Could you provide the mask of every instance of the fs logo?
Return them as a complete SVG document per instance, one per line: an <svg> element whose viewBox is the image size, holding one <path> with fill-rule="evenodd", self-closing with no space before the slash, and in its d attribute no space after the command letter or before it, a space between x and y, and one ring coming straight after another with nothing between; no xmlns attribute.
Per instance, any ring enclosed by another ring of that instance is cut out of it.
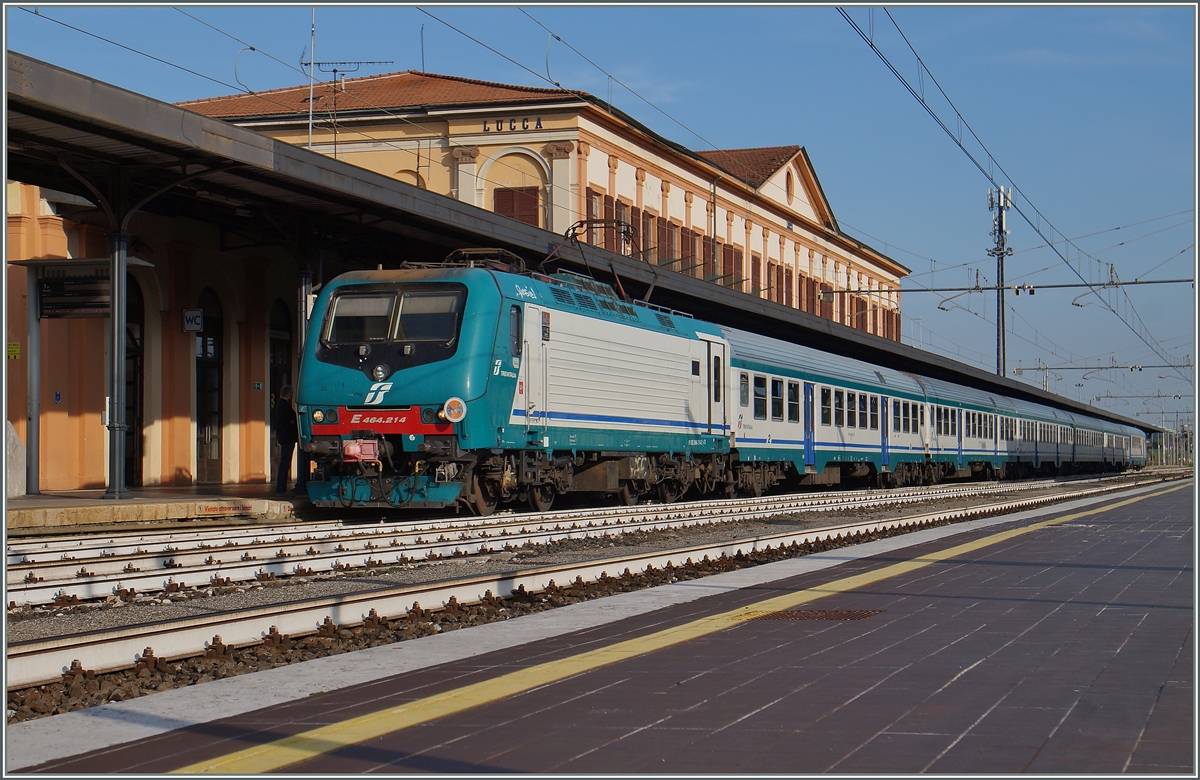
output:
<svg viewBox="0 0 1200 780"><path fill-rule="evenodd" d="M378 405L382 403L384 396L392 387L394 383L388 382L378 382L373 384L364 398L364 405Z"/></svg>

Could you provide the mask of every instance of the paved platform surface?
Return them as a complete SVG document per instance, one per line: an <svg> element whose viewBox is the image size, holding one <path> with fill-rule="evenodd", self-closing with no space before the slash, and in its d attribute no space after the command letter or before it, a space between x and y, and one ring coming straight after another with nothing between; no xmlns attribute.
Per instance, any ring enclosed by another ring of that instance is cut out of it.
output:
<svg viewBox="0 0 1200 780"><path fill-rule="evenodd" d="M965 524L585 604L493 625L336 657L260 674L208 684L8 728L8 767L60 773L201 771L341 774L353 772L418 773L544 772L559 773L1146 773L1194 775L1194 488L1190 482L1001 519ZM87 723L111 727L103 748L76 757L60 742L90 731ZM226 718L183 713L205 695L224 703ZM252 697L234 704L233 685Z"/></svg>
<svg viewBox="0 0 1200 780"><path fill-rule="evenodd" d="M105 490L52 491L6 499L6 523L9 534L14 537L77 531L97 531L148 524L237 518L270 519L287 519L298 508L311 507L306 496L290 494L283 496L275 494L273 485L249 484L132 488L128 497L117 500L104 498Z"/></svg>

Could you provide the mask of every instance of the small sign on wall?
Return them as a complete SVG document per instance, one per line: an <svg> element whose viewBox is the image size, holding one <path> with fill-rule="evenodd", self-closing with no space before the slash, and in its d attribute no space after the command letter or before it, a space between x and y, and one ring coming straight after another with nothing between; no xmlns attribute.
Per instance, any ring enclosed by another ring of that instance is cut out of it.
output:
<svg viewBox="0 0 1200 780"><path fill-rule="evenodd" d="M203 309L188 309L183 311L184 319L184 332L202 332L204 327Z"/></svg>
<svg viewBox="0 0 1200 780"><path fill-rule="evenodd" d="M20 359L20 342L7 342L7 356L9 360L16 360Z"/></svg>
<svg viewBox="0 0 1200 780"><path fill-rule="evenodd" d="M256 391L262 391L263 387L263 383L261 382L254 382L253 385L253 389Z"/></svg>

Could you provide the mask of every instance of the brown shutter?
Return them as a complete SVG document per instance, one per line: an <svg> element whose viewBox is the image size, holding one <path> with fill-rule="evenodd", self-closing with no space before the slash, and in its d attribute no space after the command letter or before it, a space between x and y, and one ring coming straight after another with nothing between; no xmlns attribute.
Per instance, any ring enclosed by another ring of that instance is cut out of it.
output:
<svg viewBox="0 0 1200 780"><path fill-rule="evenodd" d="M692 273L688 269L693 263L692 257L693 253L692 248L692 234L689 228L680 228L680 244L678 252L678 256L680 261L675 270L685 273Z"/></svg>
<svg viewBox="0 0 1200 780"><path fill-rule="evenodd" d="M665 218L660 216L656 218L656 232L658 252L657 253L657 265L667 265L671 259L670 255L667 234L667 222Z"/></svg>
<svg viewBox="0 0 1200 780"><path fill-rule="evenodd" d="M641 231L641 210L635 206L630 209L630 220L632 228L636 231L635 244L633 251L635 256L640 258L645 259L645 241Z"/></svg>
<svg viewBox="0 0 1200 780"><path fill-rule="evenodd" d="M615 251L618 247L618 240L616 228L610 225L605 227L603 232L604 238L604 248ZM605 195L603 199L603 206L604 212L603 219L608 220L615 220L615 203L612 195Z"/></svg>
<svg viewBox="0 0 1200 780"><path fill-rule="evenodd" d="M821 283L819 288L822 295L820 301L820 316L825 319L832 320L833 316L832 287L827 283Z"/></svg>
<svg viewBox="0 0 1200 780"><path fill-rule="evenodd" d="M655 233L654 226L654 215L647 211L642 211L642 239L650 249L646 254L646 259L648 263L658 264L659 260L659 236Z"/></svg>
<svg viewBox="0 0 1200 780"><path fill-rule="evenodd" d="M501 189L499 188L494 191L494 205L493 210L498 215L512 218L515 217L515 193L510 189Z"/></svg>
<svg viewBox="0 0 1200 780"><path fill-rule="evenodd" d="M700 278L705 279L712 279L715 275L715 269L716 263L714 257L715 244L711 236L705 235L701 241L702 263Z"/></svg>
<svg viewBox="0 0 1200 780"><path fill-rule="evenodd" d="M723 245L721 253L722 263L721 271L719 275L722 279L721 283L727 286L733 284L735 278L735 265L734 248L730 245Z"/></svg>
<svg viewBox="0 0 1200 780"><path fill-rule="evenodd" d="M787 267L784 271L784 298L783 303L789 307L795 307L793 291L793 270Z"/></svg>
<svg viewBox="0 0 1200 780"><path fill-rule="evenodd" d="M744 282L745 278L744 257L743 250L736 248L734 250L734 266L733 270L734 276L730 283L736 289L744 291L745 287Z"/></svg>

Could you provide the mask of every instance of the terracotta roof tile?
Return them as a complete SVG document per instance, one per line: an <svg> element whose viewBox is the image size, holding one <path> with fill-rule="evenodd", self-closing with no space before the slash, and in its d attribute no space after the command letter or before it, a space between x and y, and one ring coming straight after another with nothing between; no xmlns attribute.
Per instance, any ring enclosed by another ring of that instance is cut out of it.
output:
<svg viewBox="0 0 1200 780"><path fill-rule="evenodd" d="M477 105L493 103L532 102L555 100L576 96L584 98L584 93L569 90L523 87L413 71L345 79L345 91L336 90L337 110L405 109L432 106ZM212 117L234 119L258 116L308 115L309 85L304 85L249 94L209 98L178 103L180 107ZM333 105L335 85L330 82L317 84L314 89L314 109L329 111Z"/></svg>
<svg viewBox="0 0 1200 780"><path fill-rule="evenodd" d="M695 153L735 176L756 189L766 182L773 174L799 153L801 147L797 145L786 146L725 150L699 151Z"/></svg>

